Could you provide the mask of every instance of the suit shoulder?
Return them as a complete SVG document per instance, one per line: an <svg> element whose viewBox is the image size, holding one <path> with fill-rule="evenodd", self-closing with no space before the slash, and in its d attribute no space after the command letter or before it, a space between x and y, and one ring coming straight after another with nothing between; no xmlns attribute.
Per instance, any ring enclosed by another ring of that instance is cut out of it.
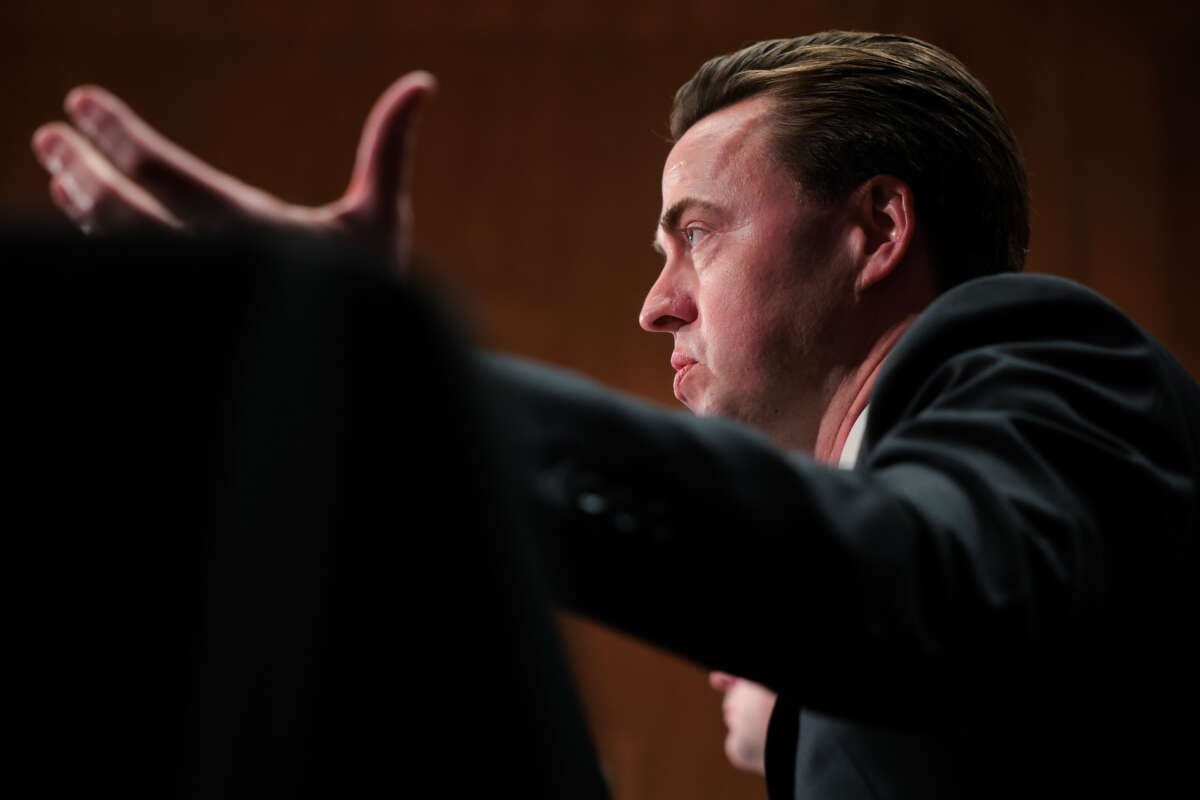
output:
<svg viewBox="0 0 1200 800"><path fill-rule="evenodd" d="M1200 410L1200 399L1193 379L1161 344L1110 301L1078 283L1047 275L1000 275L969 281L943 294L919 316L888 358L872 396L872 415L894 419L914 413L949 393L965 402L1013 404L1012 395L1073 385L1080 393L1105 391L1106 397L1148 393L1156 399L1151 407L1179 402L1191 410ZM975 390L969 393L951 391L969 383Z"/></svg>
<svg viewBox="0 0 1200 800"><path fill-rule="evenodd" d="M1091 289L1066 279L1047 275L1004 274L971 280L940 295L917 319L900 340L888 361L880 381L896 373L927 373L953 359L972 354L993 356L1000 352L1017 350L1051 353L1058 349L1075 346L1121 350L1138 349L1151 358L1169 358L1164 348L1113 303Z"/></svg>
<svg viewBox="0 0 1200 800"><path fill-rule="evenodd" d="M923 312L906 339L921 339L926 336L942 334L948 329L959 333L974 332L962 342L972 343L984 340L1000 341L1041 337L1060 339L1113 335L1149 338L1122 310L1100 294L1076 282L1055 276L1031 274L1005 274L985 277L963 283L940 296Z"/></svg>

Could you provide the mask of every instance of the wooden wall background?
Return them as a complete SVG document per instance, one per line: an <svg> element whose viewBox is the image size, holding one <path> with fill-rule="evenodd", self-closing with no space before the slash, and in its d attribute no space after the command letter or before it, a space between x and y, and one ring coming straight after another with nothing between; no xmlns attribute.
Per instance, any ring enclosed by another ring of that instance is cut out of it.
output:
<svg viewBox="0 0 1200 800"><path fill-rule="evenodd" d="M1019 134L1031 175L1034 229L1029 269L1077 278L1114 298L1200 374L1199 274L1193 256L1200 182L1200 15L1197 3L1168 0L966 4L958 0L814 0L804 3L626 0L597 4L511 0L240 2L8 0L0 11L0 214L23 216L50 213L43 176L28 153L28 136L38 123L60 115L60 99L75 83L98 82L122 95L159 129L220 167L295 201L321 203L340 193L349 170L360 125L375 95L404 70L427 67L441 78L441 94L423 121L415 179L420 249L437 260L439 276L462 292L484 338L494 346L569 366L664 405L671 405L668 338L651 338L636 328L635 315L659 264L648 245L659 208L659 169L667 151L665 115L672 92L705 58L754 40L834 27L904 32L928 39L956 53L988 85ZM699 669L580 620L565 619L564 628L598 743L618 800L762 798L761 781L735 773L723 759L719 703Z"/></svg>

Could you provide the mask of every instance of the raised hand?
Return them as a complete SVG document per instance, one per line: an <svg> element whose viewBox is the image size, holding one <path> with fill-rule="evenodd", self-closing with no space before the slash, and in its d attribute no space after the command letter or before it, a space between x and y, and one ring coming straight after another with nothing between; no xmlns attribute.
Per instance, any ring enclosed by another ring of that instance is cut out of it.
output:
<svg viewBox="0 0 1200 800"><path fill-rule="evenodd" d="M432 74L414 71L397 80L375 103L363 128L351 181L342 197L324 206L308 207L287 203L207 165L155 131L118 98L98 86L83 86L70 91L64 105L72 124L53 122L39 127L32 139L34 154L51 175L50 194L55 203L85 231L112 231L146 226L200 232L255 226L350 235L401 265L408 263L412 241L412 212L408 184L414 127L419 109L437 86Z"/></svg>
<svg viewBox="0 0 1200 800"><path fill-rule="evenodd" d="M768 727L777 696L768 689L756 683L722 672L713 672L709 674L710 685L723 694L722 711L727 730L724 746L727 757L736 769L765 775L765 746Z"/></svg>

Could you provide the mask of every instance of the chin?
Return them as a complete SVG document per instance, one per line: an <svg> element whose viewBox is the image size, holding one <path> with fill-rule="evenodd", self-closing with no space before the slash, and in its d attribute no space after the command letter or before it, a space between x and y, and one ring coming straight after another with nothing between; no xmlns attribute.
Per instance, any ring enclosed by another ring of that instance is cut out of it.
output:
<svg viewBox="0 0 1200 800"><path fill-rule="evenodd" d="M706 417L729 417L733 416L719 397L715 397L709 392L697 392L687 399L687 405L695 415Z"/></svg>
<svg viewBox="0 0 1200 800"><path fill-rule="evenodd" d="M749 418L737 408L730 405L714 401L710 401L693 407L693 411L697 416L712 417L718 417L732 420L746 424L753 424Z"/></svg>
<svg viewBox="0 0 1200 800"><path fill-rule="evenodd" d="M698 397L685 395L681 400L691 413L697 416L706 417L715 415L706 401L703 395Z"/></svg>

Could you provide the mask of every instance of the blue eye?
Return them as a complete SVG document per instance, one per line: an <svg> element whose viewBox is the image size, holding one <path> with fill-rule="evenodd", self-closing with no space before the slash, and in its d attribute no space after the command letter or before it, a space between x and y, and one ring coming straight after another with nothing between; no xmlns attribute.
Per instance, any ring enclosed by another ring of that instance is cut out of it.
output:
<svg viewBox="0 0 1200 800"><path fill-rule="evenodd" d="M683 236L684 238L690 246L695 246L708 232L700 228L692 226L683 229Z"/></svg>

